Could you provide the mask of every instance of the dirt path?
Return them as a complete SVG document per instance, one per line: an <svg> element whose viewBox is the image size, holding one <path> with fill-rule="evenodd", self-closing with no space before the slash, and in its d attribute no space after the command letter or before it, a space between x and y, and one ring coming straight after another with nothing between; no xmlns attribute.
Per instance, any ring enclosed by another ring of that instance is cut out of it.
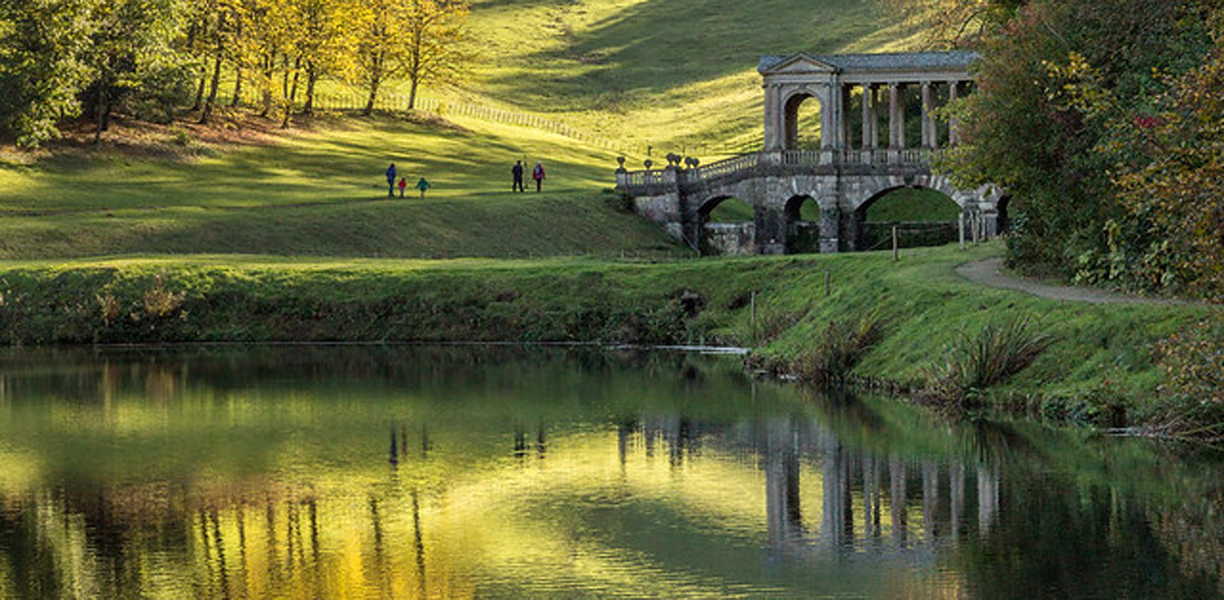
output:
<svg viewBox="0 0 1224 600"><path fill-rule="evenodd" d="M1131 296L1088 288L1045 284L1034 280L1021 278L1002 272L1002 258L994 258L961 265L956 269L957 273L969 280L986 286L1023 292L1047 299L1102 304L1157 304L1180 305L1189 303L1180 300Z"/></svg>

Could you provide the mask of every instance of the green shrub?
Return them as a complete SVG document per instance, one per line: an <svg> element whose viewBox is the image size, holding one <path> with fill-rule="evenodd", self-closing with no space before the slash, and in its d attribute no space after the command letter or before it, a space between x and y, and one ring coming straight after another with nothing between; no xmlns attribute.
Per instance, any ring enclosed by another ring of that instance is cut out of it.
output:
<svg viewBox="0 0 1224 600"><path fill-rule="evenodd" d="M1216 443L1224 440L1224 313L1218 313L1161 342L1156 348L1167 383L1161 387L1160 392L1167 400L1166 409L1155 415L1152 425L1160 433L1171 437L1190 438Z"/></svg>
<svg viewBox="0 0 1224 600"><path fill-rule="evenodd" d="M1027 317L1011 319L1001 324L988 324L975 336L963 335L948 351L944 362L928 372L926 386L922 394L927 401L958 412L979 408L983 392L992 386L1006 381L1027 367L1055 341L1052 336L1032 332L1032 321Z"/></svg>
<svg viewBox="0 0 1224 600"><path fill-rule="evenodd" d="M844 383L865 355L884 338L884 323L875 311L859 317L830 322L824 331L817 345L798 359L797 375L822 387L832 387Z"/></svg>

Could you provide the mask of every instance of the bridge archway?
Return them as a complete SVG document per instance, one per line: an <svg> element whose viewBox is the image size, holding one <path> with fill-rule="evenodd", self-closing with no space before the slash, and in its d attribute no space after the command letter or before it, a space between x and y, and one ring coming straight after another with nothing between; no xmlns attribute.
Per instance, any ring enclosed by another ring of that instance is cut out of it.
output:
<svg viewBox="0 0 1224 600"><path fill-rule="evenodd" d="M892 228L897 227L900 247L912 247L940 245L956 241L959 235L959 219L963 209L953 194L946 190L922 185L908 185L885 188L872 195L856 208L848 224L849 231L843 231L843 237L849 240L850 249L861 250L872 250L891 247Z"/></svg>
<svg viewBox="0 0 1224 600"><path fill-rule="evenodd" d="M997 216L998 228L997 233L1001 234L1006 233L1012 230L1013 222L1013 217L1010 211L1012 196L1006 194L1001 196L997 204Z"/></svg>
<svg viewBox="0 0 1224 600"><path fill-rule="evenodd" d="M806 253L816 253L820 251L822 210L818 202L813 196L804 194L792 197L784 204L784 212L787 231L785 252L789 254Z"/></svg>
<svg viewBox="0 0 1224 600"><path fill-rule="evenodd" d="M795 92L789 96L784 104L784 150L818 150L821 146L824 133L822 124L823 120L823 106L817 94L804 90Z"/></svg>
<svg viewBox="0 0 1224 600"><path fill-rule="evenodd" d="M746 201L731 195L720 195L708 199L701 204L697 211L699 230L698 247L702 255L747 255L756 253L756 209Z"/></svg>

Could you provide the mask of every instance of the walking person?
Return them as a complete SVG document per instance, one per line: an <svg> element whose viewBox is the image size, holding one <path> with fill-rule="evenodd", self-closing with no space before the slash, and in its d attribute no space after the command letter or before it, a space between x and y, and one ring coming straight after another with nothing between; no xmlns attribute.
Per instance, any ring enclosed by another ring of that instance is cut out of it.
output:
<svg viewBox="0 0 1224 600"><path fill-rule="evenodd" d="M420 192L420 199L425 199L426 190L430 188L431 184L422 176L415 186Z"/></svg>
<svg viewBox="0 0 1224 600"><path fill-rule="evenodd" d="M540 192L542 187L542 183L545 178L545 171L542 162L537 162L533 170L532 176L535 181L537 188L537 192Z"/></svg>
<svg viewBox="0 0 1224 600"><path fill-rule="evenodd" d="M523 180L524 174L524 168L521 160L518 160L512 168L513 183L512 186L512 192L525 192Z"/></svg>
<svg viewBox="0 0 1224 600"><path fill-rule="evenodd" d="M395 164L392 162L386 171L386 177L388 185L388 197L394 197L394 189L396 181L397 172Z"/></svg>
<svg viewBox="0 0 1224 600"><path fill-rule="evenodd" d="M407 184L405 179L407 178L401 177L398 184L399 192L399 198L403 198Z"/></svg>

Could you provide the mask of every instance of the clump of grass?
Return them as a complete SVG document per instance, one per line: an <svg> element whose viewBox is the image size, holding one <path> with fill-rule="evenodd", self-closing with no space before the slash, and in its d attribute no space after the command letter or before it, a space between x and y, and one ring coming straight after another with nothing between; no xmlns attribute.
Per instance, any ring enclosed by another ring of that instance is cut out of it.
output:
<svg viewBox="0 0 1224 600"><path fill-rule="evenodd" d="M1027 316L987 325L976 336L964 335L949 349L943 362L927 373L927 384L922 394L928 402L955 412L967 412L980 407L983 391L1006 381L1032 364L1056 340L1051 335L1033 332L1033 322Z"/></svg>
<svg viewBox="0 0 1224 600"><path fill-rule="evenodd" d="M864 315L830 322L823 332L816 346L800 357L797 363L798 376L825 388L843 385L864 356L884 338L884 323L876 311Z"/></svg>

